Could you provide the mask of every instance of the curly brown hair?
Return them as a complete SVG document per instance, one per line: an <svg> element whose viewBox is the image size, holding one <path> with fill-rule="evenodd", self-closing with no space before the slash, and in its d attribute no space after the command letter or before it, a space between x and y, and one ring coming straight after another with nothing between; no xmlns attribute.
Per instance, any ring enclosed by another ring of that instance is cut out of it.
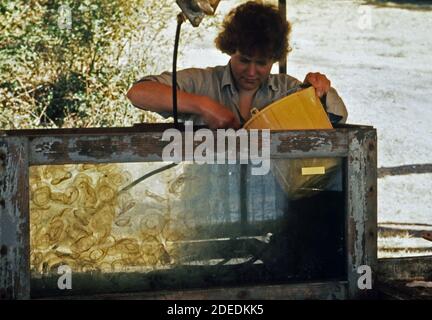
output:
<svg viewBox="0 0 432 320"><path fill-rule="evenodd" d="M261 57L271 58L274 61L280 61L291 49L288 42L288 38L291 31L291 24L282 18L276 6L254 1L249 1L237 7L229 12L223 23L222 30L218 35L215 40L216 47L224 53L231 55L238 51L243 54L251 56L257 55Z"/></svg>

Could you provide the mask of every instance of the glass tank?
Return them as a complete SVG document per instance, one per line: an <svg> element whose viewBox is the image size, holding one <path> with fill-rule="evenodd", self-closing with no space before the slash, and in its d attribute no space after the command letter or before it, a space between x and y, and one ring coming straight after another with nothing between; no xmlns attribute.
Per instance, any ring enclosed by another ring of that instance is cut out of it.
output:
<svg viewBox="0 0 432 320"><path fill-rule="evenodd" d="M289 282L342 279L346 278L345 245L345 213L344 158L314 158L310 159L272 159L270 171L265 175L251 175L251 165L226 164L202 165L185 162L177 164L159 162L139 163L32 166L30 170L30 182L31 288L33 297L69 294L89 294L107 292L155 291L162 290L285 283ZM59 266L67 265L71 269L72 290L60 290L58 286Z"/></svg>

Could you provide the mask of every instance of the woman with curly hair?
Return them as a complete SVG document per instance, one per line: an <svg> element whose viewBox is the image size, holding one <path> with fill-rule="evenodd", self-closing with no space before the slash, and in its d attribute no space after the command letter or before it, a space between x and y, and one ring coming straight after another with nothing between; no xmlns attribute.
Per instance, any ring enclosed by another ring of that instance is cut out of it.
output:
<svg viewBox="0 0 432 320"><path fill-rule="evenodd" d="M226 16L221 31L215 40L216 48L232 57L226 66L209 67L205 69L193 68L182 70L177 73L178 104L179 118L184 121L191 120L197 125L205 124L212 128L238 128L250 118L252 108L260 109L286 96L290 89L299 86L302 82L286 74L270 74L273 64L283 58L290 50L288 41L291 29L291 25L283 19L275 6L254 1L249 1L235 8ZM171 115L172 105L171 73L165 72L160 75L147 76L135 83L129 91L127 95L134 106L159 113L165 116ZM344 103L333 88L325 75L318 73L308 73L303 82L314 87L318 96L326 101L327 111L338 116L343 123L348 116Z"/></svg>

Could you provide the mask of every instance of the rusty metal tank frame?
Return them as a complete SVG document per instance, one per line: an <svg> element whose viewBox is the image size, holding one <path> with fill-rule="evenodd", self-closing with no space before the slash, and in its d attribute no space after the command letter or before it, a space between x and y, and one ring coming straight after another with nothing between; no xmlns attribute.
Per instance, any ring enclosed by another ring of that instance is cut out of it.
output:
<svg viewBox="0 0 432 320"><path fill-rule="evenodd" d="M102 128L0 131L0 299L30 299L29 189L29 165L49 165L83 163L114 163L162 161L162 150L169 142L161 140L163 129L173 126L168 124L148 125L125 128ZM271 133L271 158L278 159L324 157L342 157L346 159L346 218L347 278L343 281L274 285L261 285L224 289L204 289L197 291L173 291L169 293L149 292L137 295L142 298L201 299L340 299L368 297L371 293L367 290L360 290L357 285L358 277L357 268L361 265L368 265L374 270L377 264L377 146L376 129L366 126L345 125L339 128L331 130L287 131L275 131ZM123 293L116 298L126 297Z"/></svg>

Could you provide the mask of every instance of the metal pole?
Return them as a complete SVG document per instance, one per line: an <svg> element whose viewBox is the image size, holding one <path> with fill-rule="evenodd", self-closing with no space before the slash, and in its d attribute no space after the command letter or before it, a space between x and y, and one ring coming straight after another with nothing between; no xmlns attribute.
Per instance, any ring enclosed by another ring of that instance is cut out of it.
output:
<svg viewBox="0 0 432 320"><path fill-rule="evenodd" d="M278 4L279 12L282 18L286 21L286 0L278 0ZM283 73L286 74L287 72L287 59L285 55L279 62L279 73Z"/></svg>

